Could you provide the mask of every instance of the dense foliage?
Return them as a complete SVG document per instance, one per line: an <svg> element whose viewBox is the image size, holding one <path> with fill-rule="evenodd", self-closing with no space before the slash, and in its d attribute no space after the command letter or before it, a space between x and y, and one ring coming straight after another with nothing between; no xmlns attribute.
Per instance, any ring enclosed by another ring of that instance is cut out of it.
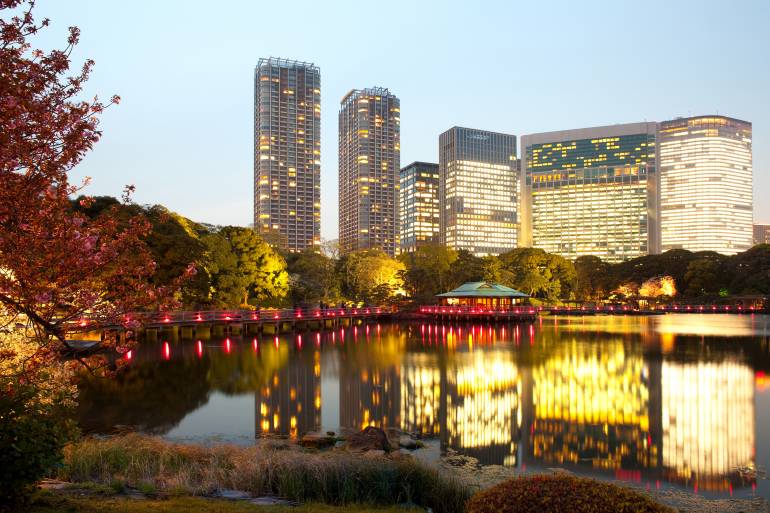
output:
<svg viewBox="0 0 770 513"><path fill-rule="evenodd" d="M603 482L560 475L549 476L542 475L538 476L515 478L478 493L467 504L467 513L559 513L568 511L572 513L673 513L672 509L654 502L649 497L630 489Z"/></svg>
<svg viewBox="0 0 770 513"><path fill-rule="evenodd" d="M673 250L657 255L649 255L615 264L605 262L595 256L580 256L574 262L536 248L517 248L497 256L478 257L466 251L457 251L438 245L428 245L398 257L406 265L403 272L404 288L415 301L423 303L435 301L435 295L471 281L494 281L530 294L533 298L551 302L562 300L595 301L609 299L626 300L631 299L666 300L676 297L707 300L728 296L770 294L770 245L759 245L735 256L727 256L712 252L692 252L684 250Z"/></svg>
<svg viewBox="0 0 770 513"><path fill-rule="evenodd" d="M30 485L35 482L51 468L63 460L61 449L67 441L72 439L76 431L73 423L66 418L66 398L49 397L44 399L34 385L21 385L16 387L13 394L0 394L0 462L0 504L14 502L29 492Z"/></svg>

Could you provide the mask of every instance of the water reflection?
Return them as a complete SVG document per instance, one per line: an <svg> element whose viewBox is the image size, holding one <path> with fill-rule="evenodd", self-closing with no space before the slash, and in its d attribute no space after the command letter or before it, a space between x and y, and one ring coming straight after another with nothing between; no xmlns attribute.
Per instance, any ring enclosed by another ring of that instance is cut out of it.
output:
<svg viewBox="0 0 770 513"><path fill-rule="evenodd" d="M108 432L123 424L154 433L176 435L175 426L195 422L237 407L242 418L244 404L253 404L253 423L231 428L245 436L275 435L296 438L309 431L374 426L399 429L441 439L441 446L478 458L482 463L505 465L528 470L558 466L578 472L647 483L652 486L670 483L709 493L758 493L770 497L767 481L757 481L755 469L770 464L757 456L770 454L770 412L755 409L756 394L765 394L770 366L767 316L680 316L648 317L543 318L534 324L486 326L418 324L350 327L333 331L245 339L234 337L219 341L164 340L156 344L142 344L132 352L127 371L114 380L86 379L81 386L80 423L87 432ZM717 330L751 336L716 337L709 334Z"/></svg>

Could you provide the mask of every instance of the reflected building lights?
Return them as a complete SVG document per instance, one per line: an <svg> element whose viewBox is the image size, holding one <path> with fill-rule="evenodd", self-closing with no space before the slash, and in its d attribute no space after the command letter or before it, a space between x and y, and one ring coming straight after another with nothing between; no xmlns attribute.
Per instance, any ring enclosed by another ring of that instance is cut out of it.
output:
<svg viewBox="0 0 770 513"><path fill-rule="evenodd" d="M735 361L686 363L663 361L661 377L662 401L663 468L668 472L667 479L682 482L695 481L701 489L726 491L738 474L738 469L753 469L754 462L754 375L747 365Z"/></svg>
<svg viewBox="0 0 770 513"><path fill-rule="evenodd" d="M485 462L513 466L517 464L517 446L522 418L520 399L521 382L518 371L510 353L501 351L455 354L454 368L448 369L446 397L447 407L447 423L445 440L448 446Z"/></svg>
<svg viewBox="0 0 770 513"><path fill-rule="evenodd" d="M651 430L650 413L651 406L650 371L640 352L628 352L622 342L604 342L600 348L566 342L554 356L532 370L533 388L533 416L530 449L533 458L550 463L588 464L597 469L645 468L656 467L659 449L656 434Z"/></svg>
<svg viewBox="0 0 770 513"><path fill-rule="evenodd" d="M321 419L321 388L320 351L313 351L312 356L312 363L298 357L295 353L284 366L272 373L269 382L262 386L255 394L255 432L257 436L269 434L286 436L296 438L307 432L319 430Z"/></svg>

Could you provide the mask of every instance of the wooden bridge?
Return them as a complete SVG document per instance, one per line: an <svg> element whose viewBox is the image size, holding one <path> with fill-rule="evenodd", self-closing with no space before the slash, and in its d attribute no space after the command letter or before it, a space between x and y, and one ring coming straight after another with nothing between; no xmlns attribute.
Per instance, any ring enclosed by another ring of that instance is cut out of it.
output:
<svg viewBox="0 0 770 513"><path fill-rule="evenodd" d="M179 311L179 312L137 314L136 318L141 320L140 334L149 340L157 339L159 334L176 335L182 338L207 338L211 336L238 335L273 334L300 329L332 329L338 326L346 326L376 322L390 318L394 312L391 308L379 307L363 307L361 308L349 308L250 310Z"/></svg>

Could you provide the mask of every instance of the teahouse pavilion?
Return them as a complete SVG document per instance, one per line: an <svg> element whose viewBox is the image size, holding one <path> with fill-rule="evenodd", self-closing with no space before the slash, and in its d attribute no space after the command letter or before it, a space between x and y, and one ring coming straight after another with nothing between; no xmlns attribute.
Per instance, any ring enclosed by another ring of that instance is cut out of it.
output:
<svg viewBox="0 0 770 513"><path fill-rule="evenodd" d="M437 295L436 297L440 298L442 304L450 305L473 306L479 306L487 308L502 309L522 303L524 299L531 297L524 293L497 283L483 281L481 282L469 282L462 285L451 291Z"/></svg>

